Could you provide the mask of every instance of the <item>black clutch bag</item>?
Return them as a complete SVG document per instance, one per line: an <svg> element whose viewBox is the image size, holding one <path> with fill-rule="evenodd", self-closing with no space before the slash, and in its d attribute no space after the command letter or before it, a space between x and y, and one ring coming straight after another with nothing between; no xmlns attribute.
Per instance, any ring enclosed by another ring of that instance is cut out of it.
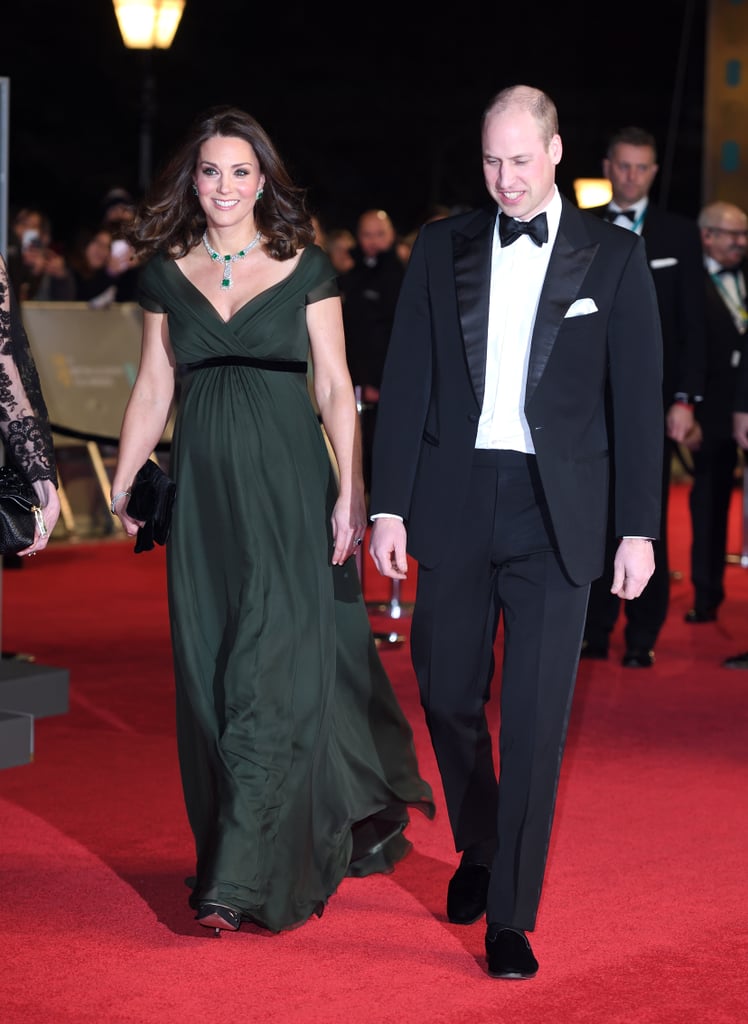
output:
<svg viewBox="0 0 748 1024"><path fill-rule="evenodd" d="M0 555L14 554L32 544L34 540L35 530L38 526L41 533L45 532L41 509L35 491L27 479L12 466L3 464L0 468Z"/></svg>
<svg viewBox="0 0 748 1024"><path fill-rule="evenodd" d="M127 508L128 515L137 520L144 521L144 525L138 529L134 551L138 553L154 549L154 542L163 545L168 540L176 491L176 485L153 460L149 459L138 471L133 482Z"/></svg>

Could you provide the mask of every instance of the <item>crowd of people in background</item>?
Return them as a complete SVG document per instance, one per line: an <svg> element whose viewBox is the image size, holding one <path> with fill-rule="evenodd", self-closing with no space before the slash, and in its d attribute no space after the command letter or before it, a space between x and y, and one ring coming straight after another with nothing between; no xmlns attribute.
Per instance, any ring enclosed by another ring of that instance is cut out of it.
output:
<svg viewBox="0 0 748 1024"><path fill-rule="evenodd" d="M22 206L12 215L7 254L8 273L16 295L20 301L73 301L90 303L93 307L103 307L115 301L135 301L137 291L137 267L133 261L131 247L123 236L124 229L135 215L135 201L125 189L115 188L106 194L98 211L80 226L70 241L56 239L48 213L38 206Z"/></svg>
<svg viewBox="0 0 748 1024"><path fill-rule="evenodd" d="M131 246L124 235L135 215L136 200L126 188L116 187L108 191L90 216L86 217L70 238L57 238L48 212L39 205L24 205L12 210L6 260L9 276L19 301L72 301L89 303L95 308L102 308L113 302L137 301L138 266ZM326 251L334 267L341 276L355 268L357 249L360 245L359 230L326 223L317 215L314 219L317 244ZM371 211L388 222L386 242L376 238L368 243L368 248L391 249L404 265L407 261L418 227L398 232L387 212ZM457 211L437 203L425 212L422 223Z"/></svg>

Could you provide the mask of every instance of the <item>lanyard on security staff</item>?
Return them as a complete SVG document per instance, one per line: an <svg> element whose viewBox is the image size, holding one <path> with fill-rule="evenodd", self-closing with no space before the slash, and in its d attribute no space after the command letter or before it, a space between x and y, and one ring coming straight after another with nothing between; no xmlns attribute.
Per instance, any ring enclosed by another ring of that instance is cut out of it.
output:
<svg viewBox="0 0 748 1024"><path fill-rule="evenodd" d="M641 234L641 230L646 213L646 205L643 210L632 220L625 218L623 223L617 224L617 226L623 227L636 233ZM621 211L611 211L611 221L615 223Z"/></svg>
<svg viewBox="0 0 748 1024"><path fill-rule="evenodd" d="M735 287L735 296L725 283L724 275L715 272L710 275L714 283L733 318L737 329L742 335L748 328L748 311L746 310L744 297L739 297L739 285L737 276L731 271Z"/></svg>
<svg viewBox="0 0 748 1024"><path fill-rule="evenodd" d="M646 212L646 206L636 218L631 225L631 230L636 233L641 234L641 230L645 216Z"/></svg>

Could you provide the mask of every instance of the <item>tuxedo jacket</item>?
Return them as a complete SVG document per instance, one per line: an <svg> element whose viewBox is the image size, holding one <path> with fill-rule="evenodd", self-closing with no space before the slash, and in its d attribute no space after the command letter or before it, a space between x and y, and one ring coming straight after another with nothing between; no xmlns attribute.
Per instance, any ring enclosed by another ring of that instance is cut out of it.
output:
<svg viewBox="0 0 748 1024"><path fill-rule="evenodd" d="M677 392L691 397L704 395L707 349L704 323L705 311L703 280L703 254L699 230L696 222L682 215L662 210L650 202L646 209L641 236L645 242L647 258L656 289L663 341L663 397L665 409L672 403ZM593 208L588 212L601 217L609 209L606 205Z"/></svg>
<svg viewBox="0 0 748 1024"><path fill-rule="evenodd" d="M611 457L616 465L615 518L617 535L659 536L663 446L650 443L662 434L662 343L656 296L642 238L599 219L563 198L561 219L541 293L531 341L524 406L560 556L571 581L581 585L599 576L603 569ZM453 532L465 503L484 392L492 247L498 207L494 205L422 226L414 246L401 289L385 365L374 446L370 514L394 513L406 520L409 553L424 567L436 566L447 544L460 542ZM606 420L606 392L612 401L611 437Z"/></svg>
<svg viewBox="0 0 748 1024"><path fill-rule="evenodd" d="M702 272L705 298L707 353L707 370L703 402L696 404L695 413L701 425L705 440L712 441L732 440L732 412L740 368L746 358L746 339L748 335L741 334L710 273L704 268ZM744 263L738 269L742 271L745 278L748 273L748 264Z"/></svg>
<svg viewBox="0 0 748 1024"><path fill-rule="evenodd" d="M394 247L379 254L371 267L366 263L359 247L353 250L355 265L338 278L342 298L347 360L353 384L379 388L397 300L404 273L404 266Z"/></svg>

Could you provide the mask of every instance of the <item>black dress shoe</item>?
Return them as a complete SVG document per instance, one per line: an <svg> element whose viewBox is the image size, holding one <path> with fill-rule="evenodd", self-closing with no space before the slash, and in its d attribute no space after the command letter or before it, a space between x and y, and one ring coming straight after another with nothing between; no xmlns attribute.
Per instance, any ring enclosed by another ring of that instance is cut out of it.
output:
<svg viewBox="0 0 748 1024"><path fill-rule="evenodd" d="M539 966L524 932L502 927L490 926L485 941L488 964L488 972L491 977L512 980L531 979L537 972Z"/></svg>
<svg viewBox="0 0 748 1024"><path fill-rule="evenodd" d="M717 617L717 613L716 609L702 609L692 608L685 613L684 618L685 623L703 623L716 621Z"/></svg>
<svg viewBox="0 0 748 1024"><path fill-rule="evenodd" d="M651 667L655 661L655 656L654 651L642 649L628 649L625 653L622 659L622 666L629 668L642 668Z"/></svg>
<svg viewBox="0 0 748 1024"><path fill-rule="evenodd" d="M486 910L490 875L490 869L484 865L463 862L458 868L449 883L447 898L447 918L452 923L466 925L474 923L482 917Z"/></svg>
<svg viewBox="0 0 748 1024"><path fill-rule="evenodd" d="M583 641L580 653L580 658L594 660L608 660L608 650L607 646L593 644L585 640Z"/></svg>
<svg viewBox="0 0 748 1024"><path fill-rule="evenodd" d="M733 656L729 657L722 662L723 667L733 669L748 669L748 651L746 651Z"/></svg>

